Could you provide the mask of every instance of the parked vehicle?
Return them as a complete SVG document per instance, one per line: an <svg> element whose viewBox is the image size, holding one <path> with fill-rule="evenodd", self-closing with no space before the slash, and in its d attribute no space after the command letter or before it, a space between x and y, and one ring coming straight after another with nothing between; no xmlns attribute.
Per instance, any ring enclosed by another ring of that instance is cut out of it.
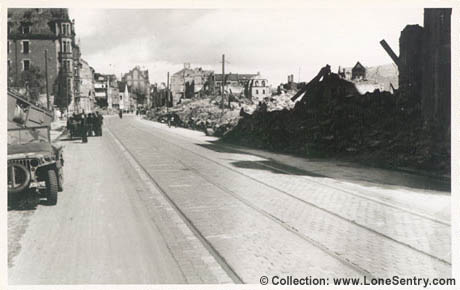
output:
<svg viewBox="0 0 460 290"><path fill-rule="evenodd" d="M50 139L50 127L45 126L40 127L22 128L8 129L8 195L15 195L23 194L29 190L38 190L42 189L46 190L46 199L51 206L57 204L58 192L63 191L63 167L64 163L62 147L58 147L51 144Z"/></svg>
<svg viewBox="0 0 460 290"><path fill-rule="evenodd" d="M7 159L8 195L18 197L25 194L42 189L46 190L45 195L49 204L54 205L57 203L58 193L63 190L63 167L64 163L62 147L55 146L51 143L50 130L51 121L53 116L51 112L30 101L16 92L8 89L8 138Z"/></svg>

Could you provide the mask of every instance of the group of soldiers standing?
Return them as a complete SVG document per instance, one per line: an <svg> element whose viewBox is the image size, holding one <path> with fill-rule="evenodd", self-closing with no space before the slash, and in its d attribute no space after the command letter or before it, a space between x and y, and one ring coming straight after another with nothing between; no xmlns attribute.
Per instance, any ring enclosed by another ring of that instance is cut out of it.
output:
<svg viewBox="0 0 460 290"><path fill-rule="evenodd" d="M74 113L67 121L67 128L70 133L70 137L81 136L83 144L88 142L87 136L102 136L103 116L97 110L95 114L91 113L87 114L83 111L82 113L78 114Z"/></svg>

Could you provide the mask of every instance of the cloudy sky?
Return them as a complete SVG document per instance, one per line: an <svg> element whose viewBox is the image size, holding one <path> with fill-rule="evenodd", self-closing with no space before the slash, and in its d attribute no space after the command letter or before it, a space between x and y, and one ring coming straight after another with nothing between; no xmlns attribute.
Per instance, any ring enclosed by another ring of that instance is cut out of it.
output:
<svg viewBox="0 0 460 290"><path fill-rule="evenodd" d="M366 66L391 63L391 59L381 47L379 41L384 38L398 54L398 42L400 31L408 24L423 24L423 9L415 8L377 8L368 7L359 9L332 9L328 8L310 9L174 9L70 9L70 17L75 19L77 36L80 40L82 55L97 72L106 73L114 73L118 76L136 65L148 68L151 82L165 82L167 71L174 73L182 68L184 62L191 63L192 67L201 67L221 72L221 55L226 54L226 72L241 73L263 73L273 85L286 82L288 74L294 74L296 79L306 80L310 80L324 64L330 64L335 71L338 66L353 66L358 60Z"/></svg>

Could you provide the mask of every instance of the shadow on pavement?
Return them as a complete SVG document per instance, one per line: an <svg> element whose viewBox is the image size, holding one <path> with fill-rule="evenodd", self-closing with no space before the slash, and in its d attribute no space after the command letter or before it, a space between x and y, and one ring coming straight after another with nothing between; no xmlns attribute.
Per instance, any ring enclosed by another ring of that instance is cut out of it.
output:
<svg viewBox="0 0 460 290"><path fill-rule="evenodd" d="M8 195L8 201L7 203L8 207L8 211L25 211L36 210L38 205L45 206L53 206L46 200L44 192L27 192L29 193L20 194L16 196L12 195Z"/></svg>
<svg viewBox="0 0 460 290"><path fill-rule="evenodd" d="M239 168L252 169L266 170L274 173L281 174L305 176L318 177L326 177L328 176L321 175L316 173L303 170L290 166L283 164L270 160L265 160L263 161L240 161L232 162L232 166L233 165Z"/></svg>
<svg viewBox="0 0 460 290"><path fill-rule="evenodd" d="M234 166L239 168L265 170L277 174L282 174L314 177L321 178L330 178L338 180L357 184L365 186L372 186L387 187L391 189L395 187L405 187L417 189L440 191L450 194L451 188L450 179L419 175L412 173L403 172L403 171L374 168L356 164L356 167L344 165L338 162L335 164L337 171L329 176L287 165L276 161L270 158L259 156L267 160L259 161L237 161L230 163ZM216 152L223 153L230 153L254 156L255 154L249 153L233 148L229 148L230 144L224 144L220 141L212 141L207 143L197 145ZM314 160L314 162L320 165L329 163L329 166L333 166L331 160ZM376 178L376 171L380 172ZM338 172L343 170L343 174ZM354 171L351 169L359 169Z"/></svg>

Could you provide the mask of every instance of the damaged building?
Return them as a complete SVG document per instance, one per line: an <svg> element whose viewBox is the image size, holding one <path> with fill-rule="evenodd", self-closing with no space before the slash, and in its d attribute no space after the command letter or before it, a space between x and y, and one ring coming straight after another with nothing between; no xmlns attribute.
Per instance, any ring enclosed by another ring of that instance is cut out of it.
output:
<svg viewBox="0 0 460 290"><path fill-rule="evenodd" d="M185 63L183 69L175 73L171 77L171 84L170 86L173 100L173 104L177 104L181 98L189 99L202 92L207 90L207 82L209 77L212 73L212 71L202 69L201 67L192 69L190 63Z"/></svg>
<svg viewBox="0 0 460 290"><path fill-rule="evenodd" d="M387 64L376 66L366 67L358 61L353 67L347 67L343 68L339 67L338 72L339 76L354 83L357 89L361 94L365 94L367 92L372 92L376 90L389 92L393 93L398 87L399 84L398 79L398 67L394 64Z"/></svg>
<svg viewBox="0 0 460 290"><path fill-rule="evenodd" d="M349 78L342 68L337 74L332 72L328 64L308 83L302 86L291 100L296 102L294 108L270 112L263 103L251 114L243 114L237 125L223 136L225 141L261 148L304 155L310 157L322 157L343 158L377 166L421 169L444 175L450 174L450 132L451 80L450 35L451 9L424 9L424 26L408 25L402 30L400 38L400 56L396 55L385 41L380 42L392 59L399 70L398 81L399 88L392 93L379 90L363 93L358 90L356 84L370 80L370 71L363 65L356 66L355 74L351 70Z"/></svg>
<svg viewBox="0 0 460 290"><path fill-rule="evenodd" d="M424 8L424 26L414 25L409 25L405 27L400 36L399 45L400 54L398 57L386 42L382 39L381 44L399 68L399 90L400 102L420 107L424 122L429 126L434 125L436 122L441 127L450 129L451 85L451 8Z"/></svg>

